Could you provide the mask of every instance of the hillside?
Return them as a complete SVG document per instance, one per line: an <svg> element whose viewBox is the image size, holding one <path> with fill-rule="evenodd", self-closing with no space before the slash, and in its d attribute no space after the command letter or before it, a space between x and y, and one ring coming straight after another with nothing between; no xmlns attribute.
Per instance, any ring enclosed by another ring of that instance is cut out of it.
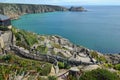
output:
<svg viewBox="0 0 120 80"><path fill-rule="evenodd" d="M16 29L14 26L10 31L7 27L1 26L0 27L0 80L104 80L120 80L120 55L118 54L109 54L105 55L99 52L85 48L85 47L75 44L74 44L67 39L62 37L58 35L43 35L30 32L24 30ZM15 4L6 4L0 3L0 14L4 14L7 15L13 19L17 18L22 15L32 13L55 12L53 11L64 11L69 10L66 8L57 6L45 5ZM73 7L71 11L79 11L84 10L82 7Z"/></svg>
<svg viewBox="0 0 120 80"><path fill-rule="evenodd" d="M107 58L102 54L96 51L90 50L86 48L72 43L68 40L57 35L39 35L35 33L29 32L22 30L21 30L14 28L13 27L12 32L14 34L11 34L11 31L3 31L1 37L1 38L3 41L3 43L5 43L4 49L4 54L0 48L0 65L3 67L1 68L2 72L0 74L4 76L0 76L0 77L4 79L7 78L6 80L11 77L11 79L12 80L17 80L13 78L15 77L20 78L27 79L32 78L32 80L33 80L36 78L42 80L43 80L47 77L48 79L49 80L53 80L50 78L54 78L54 79L58 78L58 80L62 78L58 76L60 76L65 73L66 77L72 78L69 80L78 80L76 79L72 79L75 77L70 77L70 75L68 75L68 71L70 71L73 66L73 71L75 66L78 68L78 73L80 69L80 73L79 78L81 76L83 77L79 79L82 80L84 80L85 77L83 76L87 76L89 79L88 73L94 73L94 71L98 73L98 76L106 77L106 79L104 80L107 80L110 75L113 75L110 80L113 80L114 77L117 80L119 80L119 77L116 76L120 76L120 67L119 63L113 64L109 62L108 58ZM5 39L5 37L8 37L10 39L7 40ZM10 38L9 37L13 35L14 37L15 38ZM107 74L103 74L102 72L107 72ZM43 75L46 76L42 79L41 79ZM96 76L96 80L101 80L97 78ZM93 76L93 78L95 74L93 75L91 75L91 77ZM45 65L49 65L50 66L45 66ZM41 67L44 66L44 68ZM7 67L7 69L4 68ZM11 76L7 76L10 75L12 75ZM101 69L96 69L99 68ZM14 74L14 77L12 77L13 76ZM6 40L5 42L4 41L5 40ZM34 68L33 66L34 64Z"/></svg>
<svg viewBox="0 0 120 80"><path fill-rule="evenodd" d="M13 19L17 18L22 15L24 14L37 13L51 12L58 11L66 11L67 9L68 8L58 6L48 5L40 5L26 4L14 4L0 3L0 14L3 14L8 16Z"/></svg>

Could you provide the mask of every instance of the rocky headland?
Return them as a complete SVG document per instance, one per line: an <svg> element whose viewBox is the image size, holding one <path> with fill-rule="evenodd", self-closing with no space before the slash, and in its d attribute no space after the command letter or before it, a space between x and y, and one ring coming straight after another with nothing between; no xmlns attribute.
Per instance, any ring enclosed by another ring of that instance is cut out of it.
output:
<svg viewBox="0 0 120 80"><path fill-rule="evenodd" d="M48 12L61 11L67 11L68 9L64 7L51 5L37 5L33 4L35 5L31 4L14 4L0 3L0 14L3 14L8 16L13 19L16 19L20 16L25 14L40 13Z"/></svg>
<svg viewBox="0 0 120 80"><path fill-rule="evenodd" d="M6 15L10 17L12 19L17 19L22 15L26 14L41 13L51 12L60 11L72 11L81 12L88 11L82 7L74 7L68 8L60 6L50 5L39 5L35 4L37 5L33 4L12 4L4 3L0 3L0 14Z"/></svg>
<svg viewBox="0 0 120 80"><path fill-rule="evenodd" d="M83 12L87 11L85 8L81 7L74 7L72 6L69 10L69 11L78 12Z"/></svg>

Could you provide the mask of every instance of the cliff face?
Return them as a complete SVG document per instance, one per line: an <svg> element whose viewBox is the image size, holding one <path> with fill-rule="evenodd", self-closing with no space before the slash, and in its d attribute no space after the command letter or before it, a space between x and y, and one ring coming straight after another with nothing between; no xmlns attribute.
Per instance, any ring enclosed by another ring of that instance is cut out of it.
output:
<svg viewBox="0 0 120 80"><path fill-rule="evenodd" d="M25 4L10 4L0 3L0 14L3 14L8 16L13 19L18 18L20 15L32 13L42 13L47 12L62 11L66 11L67 9L68 8L58 6L46 5L39 5Z"/></svg>

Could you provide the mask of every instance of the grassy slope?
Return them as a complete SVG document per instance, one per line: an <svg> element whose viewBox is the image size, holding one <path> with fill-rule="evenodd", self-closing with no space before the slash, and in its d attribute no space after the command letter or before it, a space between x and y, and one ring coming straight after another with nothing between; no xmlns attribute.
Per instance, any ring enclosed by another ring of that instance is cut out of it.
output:
<svg viewBox="0 0 120 80"><path fill-rule="evenodd" d="M32 76L38 73L40 77L41 76L44 76L42 75L47 76L50 72L51 68L51 64L43 62L31 60L29 59L25 59L13 54L13 53L9 54L8 54L4 56L0 56L0 79L5 80L3 79L9 78L8 75L11 74L15 74L15 72L18 76L19 75L23 74L23 71L26 75L28 72L32 72L35 74L30 73L33 74L30 76Z"/></svg>

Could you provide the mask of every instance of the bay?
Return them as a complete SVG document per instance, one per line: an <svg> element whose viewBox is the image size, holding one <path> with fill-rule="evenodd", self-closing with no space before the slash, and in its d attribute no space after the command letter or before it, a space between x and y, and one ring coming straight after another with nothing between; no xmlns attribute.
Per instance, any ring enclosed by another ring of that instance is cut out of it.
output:
<svg viewBox="0 0 120 80"><path fill-rule="evenodd" d="M72 42L76 44L81 45L90 49L91 49L104 53L119 53L120 51L120 6L83 6L89 11L85 12L68 12L70 11L62 12L51 12L47 13L31 14L24 15L20 17L20 19L12 21L12 25L20 29L26 29L24 30L35 32L39 34L55 35L59 35L70 40Z"/></svg>

